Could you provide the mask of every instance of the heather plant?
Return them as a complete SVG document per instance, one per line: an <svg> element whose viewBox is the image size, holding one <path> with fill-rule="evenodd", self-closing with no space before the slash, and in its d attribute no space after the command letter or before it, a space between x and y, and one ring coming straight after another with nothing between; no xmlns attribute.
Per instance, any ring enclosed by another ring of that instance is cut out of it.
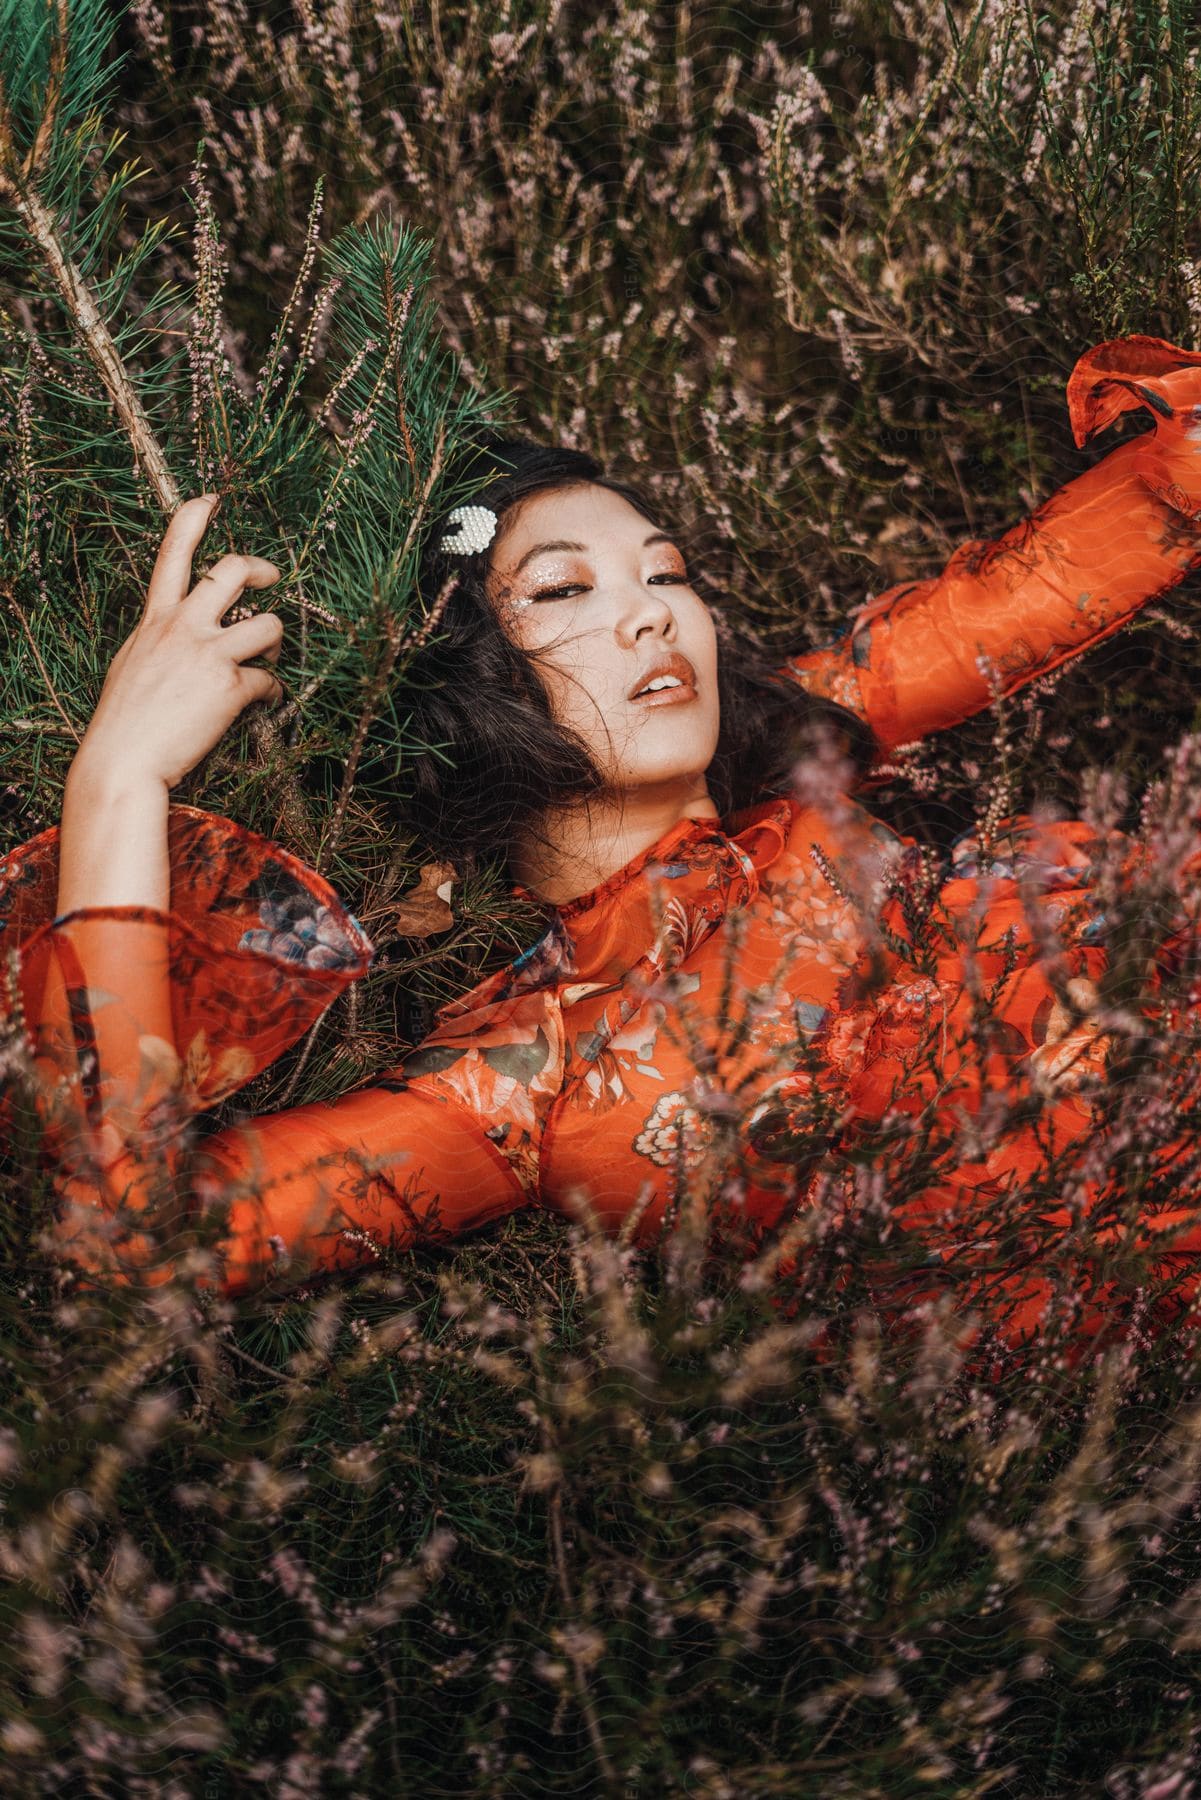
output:
<svg viewBox="0 0 1201 1800"><path fill-rule="evenodd" d="M211 1220L166 1290L81 1291L46 1231L54 1196L27 1109L5 1147L0 1349L9 1379L0 1450L1 1749L13 1793L668 1793L1181 1797L1196 1786L1199 1623L1197 1312L1173 1311L1171 1278L1132 1245L1133 1223L1195 1190L1195 1170L1161 1151L1195 1135L1197 1032L1187 957L1148 995L1148 959L1197 884L1186 872L1201 806L1186 586L1118 641L913 754L879 807L931 839L927 877L903 891L916 962L932 967L937 844L972 822L985 840L1019 806L1071 811L1109 845L1095 877L1112 963L1098 995L1081 1001L1046 925L1042 950L1065 1006L1119 1041L1101 1132L1079 1153L991 1201L989 1247L967 1256L956 1217L922 1235L896 1229L905 1201L1020 1122L1003 1091L953 1124L899 1108L823 1168L816 1198L758 1241L738 1215L738 1096L696 1089L724 1125L658 1246L529 1213L463 1243L378 1252L370 1274L221 1301L200 1287ZM334 1094L397 1057L413 1015L528 939L503 882L453 883L446 929L430 930L432 873L368 772L367 732L404 734L406 658L438 620L414 616L414 573L424 519L472 491L471 436L518 410L528 431L594 448L692 516L712 595L775 648L828 636L854 600L937 567L965 529L985 537L1081 465L1064 438L1061 378L1080 344L1130 329L1196 337L1196 24L1182 6L839 8L482 5L454 9L133 5L128 11L12 0L0 18L4 667L6 842L55 822L64 772L140 594L173 496L219 487L225 540L280 562L286 705L232 733L176 796L258 827L326 873L385 952L377 966L237 1102L253 1112ZM992 1331L989 1304L1017 1257L1052 1283L1045 1329L1020 1353ZM982 1068L1000 1027L970 956L972 1050ZM838 809L838 768L817 752L794 772L807 800ZM1086 1302L1107 1289L1122 1332L1080 1348ZM733 1039L771 995L730 996L721 1029ZM30 1078L15 1038L0 1053L18 1100ZM1132 880L1113 826L1146 852Z"/></svg>

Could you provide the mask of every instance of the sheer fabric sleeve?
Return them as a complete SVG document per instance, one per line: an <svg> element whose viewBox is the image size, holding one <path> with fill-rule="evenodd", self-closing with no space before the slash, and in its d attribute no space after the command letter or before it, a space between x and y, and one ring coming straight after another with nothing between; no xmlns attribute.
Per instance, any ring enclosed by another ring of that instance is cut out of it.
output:
<svg viewBox="0 0 1201 1800"><path fill-rule="evenodd" d="M940 575L896 585L854 611L852 625L833 642L785 662L782 671L810 692L835 700L869 722L880 748L867 781L894 748L960 722L991 704L992 690L978 659L988 657L1006 694L1098 644L1126 623L1141 606L1175 586L1201 559L1201 355L1141 334L1102 343L1078 358L1067 384L1067 402L1076 446L1082 446L1128 409L1147 408L1155 430L1116 447L1090 469L1052 493L1035 512L993 540L971 540L959 545Z"/></svg>
<svg viewBox="0 0 1201 1800"><path fill-rule="evenodd" d="M198 808L172 807L168 818L171 912L132 907L87 909L56 918L59 830L48 831L0 860L0 1015L8 1073L0 1118L10 1136L28 1099L58 1201L55 1246L79 1271L107 1281L153 1287L174 1279L176 1243L186 1247L197 1216L211 1208L227 1212L216 1250L221 1292L248 1293L283 1268L293 1277L371 1264L380 1243L404 1247L423 1231L437 1238L520 1203L523 1192L467 1107L431 1084L389 1077L333 1103L290 1108L196 1140L192 1117L237 1091L299 1039L371 964L371 942L325 880L269 840Z"/></svg>

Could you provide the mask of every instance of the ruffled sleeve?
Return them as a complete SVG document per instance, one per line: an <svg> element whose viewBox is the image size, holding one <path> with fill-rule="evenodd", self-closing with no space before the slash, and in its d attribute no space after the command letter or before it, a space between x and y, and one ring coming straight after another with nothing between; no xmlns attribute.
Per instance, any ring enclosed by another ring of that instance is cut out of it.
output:
<svg viewBox="0 0 1201 1800"><path fill-rule="evenodd" d="M993 665L1005 695L1100 643L1127 622L1140 607L1174 587L1201 559L1201 356L1159 338L1138 335L1099 344L1078 358L1067 384L1067 402L1075 443L1081 448L1126 410L1146 408L1154 431L1118 445L1090 469L1052 493L1035 512L994 539L961 543L939 576L896 585L854 611L852 625L833 642L788 661L781 670L808 691L835 700L867 720L880 747L869 781L893 749L964 720L991 703L992 687L981 657Z"/></svg>
<svg viewBox="0 0 1201 1800"><path fill-rule="evenodd" d="M238 1091L300 1038L342 992L368 970L374 952L368 937L326 881L277 844L224 818L188 806L173 806L168 821L171 911L120 905L56 915L60 830L50 829L0 860L0 1020L5 1028L10 1078L0 1111L0 1123L11 1130L17 1089L32 1097L42 1130L43 1151L68 1189L74 1180L97 1192L106 1209L147 1203L153 1162L161 1167L187 1118Z"/></svg>

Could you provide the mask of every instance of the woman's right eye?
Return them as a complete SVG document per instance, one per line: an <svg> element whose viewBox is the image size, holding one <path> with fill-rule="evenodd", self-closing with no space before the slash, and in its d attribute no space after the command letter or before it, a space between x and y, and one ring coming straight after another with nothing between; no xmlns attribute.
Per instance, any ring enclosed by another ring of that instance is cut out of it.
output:
<svg viewBox="0 0 1201 1800"><path fill-rule="evenodd" d="M536 600L562 598L567 596L574 589L582 590L582 584L566 584L557 588L536 590L532 597Z"/></svg>

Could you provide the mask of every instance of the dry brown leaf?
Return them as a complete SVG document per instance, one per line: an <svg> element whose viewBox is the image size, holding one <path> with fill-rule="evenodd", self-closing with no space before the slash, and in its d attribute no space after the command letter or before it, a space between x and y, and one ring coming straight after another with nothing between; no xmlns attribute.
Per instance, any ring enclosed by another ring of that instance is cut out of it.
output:
<svg viewBox="0 0 1201 1800"><path fill-rule="evenodd" d="M396 929L404 936L427 937L449 929L453 923L453 913L449 903L451 890L456 874L454 865L439 862L422 865L419 882L403 895L395 916Z"/></svg>

